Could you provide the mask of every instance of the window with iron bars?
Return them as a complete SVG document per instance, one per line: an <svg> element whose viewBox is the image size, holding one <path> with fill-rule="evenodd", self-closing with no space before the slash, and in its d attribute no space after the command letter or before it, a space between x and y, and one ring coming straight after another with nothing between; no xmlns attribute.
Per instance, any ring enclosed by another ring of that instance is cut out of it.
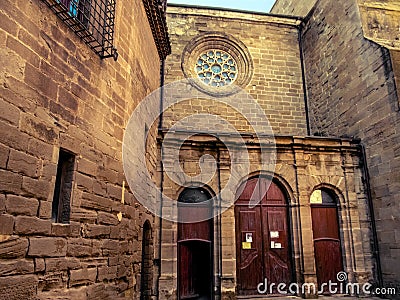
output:
<svg viewBox="0 0 400 300"><path fill-rule="evenodd" d="M113 46L114 31L115 9L116 0L41 0L46 3L55 14L70 28L95 52L102 58L112 57L116 60L118 56L117 50Z"/></svg>

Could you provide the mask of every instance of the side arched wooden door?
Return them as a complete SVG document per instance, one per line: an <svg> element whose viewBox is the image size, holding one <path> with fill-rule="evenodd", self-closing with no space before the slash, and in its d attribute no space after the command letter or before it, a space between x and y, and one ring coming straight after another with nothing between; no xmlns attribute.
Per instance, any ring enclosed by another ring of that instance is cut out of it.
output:
<svg viewBox="0 0 400 300"><path fill-rule="evenodd" d="M238 293L244 295L257 294L257 285L267 279L268 283L285 283L290 284L292 271L291 266L291 254L288 221L288 210L287 201L281 189L274 182L270 182L268 178L254 178L247 181L239 190L240 195L235 204L236 236L237 264L237 285ZM254 200L259 203L255 206L251 204L252 195Z"/></svg>
<svg viewBox="0 0 400 300"><path fill-rule="evenodd" d="M331 191L324 189L314 191L312 198L317 200L311 203L312 221L315 261L318 285L321 287L322 283L337 282L337 274L343 270L340 236L339 233L338 212L335 197ZM326 288L323 293L328 293L328 289Z"/></svg>
<svg viewBox="0 0 400 300"><path fill-rule="evenodd" d="M212 253L213 247L213 237L212 208L208 202L211 197L206 191L196 188L187 188L181 193L178 205L178 211L181 222L178 225L178 299L205 300L211 300L213 291L213 279L212 275L213 265ZM200 216L205 221L191 223L190 220L199 219ZM190 204L196 204L194 207Z"/></svg>

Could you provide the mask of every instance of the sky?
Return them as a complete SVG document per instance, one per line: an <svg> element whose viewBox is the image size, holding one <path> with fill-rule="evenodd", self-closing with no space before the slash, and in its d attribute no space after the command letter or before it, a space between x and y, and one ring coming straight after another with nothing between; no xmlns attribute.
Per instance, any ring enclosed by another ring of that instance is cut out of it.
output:
<svg viewBox="0 0 400 300"><path fill-rule="evenodd" d="M168 3L186 4L202 6L220 7L237 9L244 10L262 12L268 13L274 4L275 0L199 0L195 1L191 0L168 0Z"/></svg>

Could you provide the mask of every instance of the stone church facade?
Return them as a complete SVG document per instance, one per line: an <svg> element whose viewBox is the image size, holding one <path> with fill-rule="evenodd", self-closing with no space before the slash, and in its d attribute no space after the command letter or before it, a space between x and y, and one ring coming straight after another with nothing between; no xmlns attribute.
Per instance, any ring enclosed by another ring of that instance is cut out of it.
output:
<svg viewBox="0 0 400 300"><path fill-rule="evenodd" d="M306 1L277 0L270 14L175 5L149 1L3 0L0 5L1 69L0 101L3 112L0 117L0 299L231 299L259 295L259 283L311 283L319 287L328 280L399 288L399 193L398 124L399 33L395 23L400 17L398 4L389 0L383 5L368 0ZM135 132L144 133L146 149L133 154L145 161L146 170L126 167L124 135L135 109L153 90L156 100L134 125ZM297 296L316 297L316 292L299 290ZM159 191L155 190L144 180L147 172ZM160 207L142 206L140 196ZM156 111L158 116L150 124L145 120ZM128 178L132 172L137 180L133 182Z"/></svg>

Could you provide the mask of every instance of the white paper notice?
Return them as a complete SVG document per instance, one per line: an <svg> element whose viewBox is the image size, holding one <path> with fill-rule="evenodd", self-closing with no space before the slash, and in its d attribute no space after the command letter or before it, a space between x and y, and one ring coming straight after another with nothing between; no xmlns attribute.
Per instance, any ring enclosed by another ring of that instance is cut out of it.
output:
<svg viewBox="0 0 400 300"><path fill-rule="evenodd" d="M251 243L253 242L252 235L252 233L246 233L246 242Z"/></svg>
<svg viewBox="0 0 400 300"><path fill-rule="evenodd" d="M271 231L270 233L270 237L273 238L279 238L279 232L277 231Z"/></svg>

